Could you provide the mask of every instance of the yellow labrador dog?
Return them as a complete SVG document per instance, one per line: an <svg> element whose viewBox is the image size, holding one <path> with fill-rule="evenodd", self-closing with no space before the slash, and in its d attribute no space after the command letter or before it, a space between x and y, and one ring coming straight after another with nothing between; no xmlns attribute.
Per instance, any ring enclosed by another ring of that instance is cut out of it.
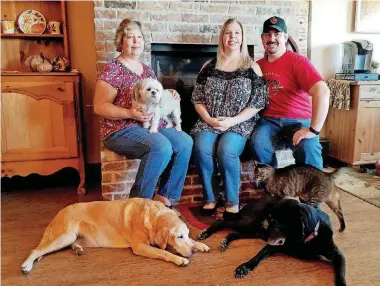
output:
<svg viewBox="0 0 380 286"><path fill-rule="evenodd" d="M202 243L192 240L189 236L189 230L185 223L180 219L174 211L166 207L163 203L141 198L132 198L127 200L111 201L101 201L73 204L61 210L50 223L45 231L39 246L31 252L29 256L21 266L24 273L31 272L34 260L39 259L44 255L71 245L72 249L79 255L83 254L83 249L79 242L84 246L93 247L131 248L134 254L152 258L162 259L180 266L189 265L189 260L185 257L189 257L197 251L208 252L210 247ZM167 247L173 249L183 257L171 253L165 250Z"/></svg>

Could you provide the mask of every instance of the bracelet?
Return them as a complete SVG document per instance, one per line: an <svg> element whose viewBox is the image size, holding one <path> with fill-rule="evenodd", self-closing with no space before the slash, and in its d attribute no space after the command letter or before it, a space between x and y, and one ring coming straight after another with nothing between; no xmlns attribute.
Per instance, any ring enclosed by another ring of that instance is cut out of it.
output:
<svg viewBox="0 0 380 286"><path fill-rule="evenodd" d="M319 133L321 132L317 131L311 127L309 127L309 131L315 134L315 135L319 135Z"/></svg>

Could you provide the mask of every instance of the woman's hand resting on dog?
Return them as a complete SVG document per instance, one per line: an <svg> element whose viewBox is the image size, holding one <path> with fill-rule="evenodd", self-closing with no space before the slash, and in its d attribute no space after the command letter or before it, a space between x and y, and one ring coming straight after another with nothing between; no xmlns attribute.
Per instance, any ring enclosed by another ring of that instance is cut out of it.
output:
<svg viewBox="0 0 380 286"><path fill-rule="evenodd" d="M129 110L129 118L131 118L137 121L144 122L148 121L153 117L154 113L148 114L146 112L142 111L132 108L130 109Z"/></svg>

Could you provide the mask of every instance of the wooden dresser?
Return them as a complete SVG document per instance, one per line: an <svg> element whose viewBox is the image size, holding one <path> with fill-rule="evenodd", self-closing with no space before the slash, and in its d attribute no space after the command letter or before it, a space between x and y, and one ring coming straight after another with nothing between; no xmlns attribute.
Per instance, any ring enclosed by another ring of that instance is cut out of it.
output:
<svg viewBox="0 0 380 286"><path fill-rule="evenodd" d="M380 159L380 81L369 81L365 82L352 82L350 89L350 110L342 110L330 108L326 123L326 137L330 140L329 153L331 156L349 164L356 165L371 164Z"/></svg>
<svg viewBox="0 0 380 286"><path fill-rule="evenodd" d="M25 176L32 173L47 175L54 173L63 168L70 167L79 171L80 181L77 191L78 194L84 194L85 170L82 147L81 103L79 90L80 76L79 71L71 72L31 72L31 65L25 64L30 56L39 56L42 52L45 58L51 61L59 55L70 61L68 37L68 22L65 0L55 1L35 0L37 1L1 1L2 17L11 20L17 20L22 13L31 9L35 10L43 16L47 23L51 21L60 21L61 28L58 34L51 34L46 28L41 34L23 33L19 28L12 34L1 33L1 114L2 134L1 145L2 149L1 172L2 177L11 177L15 175Z"/></svg>
<svg viewBox="0 0 380 286"><path fill-rule="evenodd" d="M15 73L2 72L1 83L1 113L2 135L1 143L2 147L1 176L11 177L15 175L25 176L32 173L44 175L52 174L65 167L71 167L79 171L80 177L80 183L77 190L77 194L85 194L84 184L85 180L84 161L82 149L82 138L79 90L79 73L72 72L62 73L46 73L42 74L33 72L26 73L22 72Z"/></svg>

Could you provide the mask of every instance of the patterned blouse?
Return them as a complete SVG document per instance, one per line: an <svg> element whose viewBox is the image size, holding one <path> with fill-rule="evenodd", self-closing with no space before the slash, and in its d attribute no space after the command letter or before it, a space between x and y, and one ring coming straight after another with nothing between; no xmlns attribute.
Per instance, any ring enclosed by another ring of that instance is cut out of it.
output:
<svg viewBox="0 0 380 286"><path fill-rule="evenodd" d="M211 117L233 117L239 114L246 108L251 108L260 109L264 108L268 105L269 99L267 87L264 79L256 74L252 68L243 70L241 69L231 72L220 71L215 68L216 62L216 57L211 62L202 69L198 76L195 88L192 95L192 104L204 104ZM248 138L252 132L259 115L257 114L250 119L231 127L226 131L234 132ZM201 131L208 131L216 133L222 133L224 132L215 130L210 126L200 117L191 131L192 134Z"/></svg>
<svg viewBox="0 0 380 286"><path fill-rule="evenodd" d="M143 72L140 76L133 72L118 60L116 58L111 60L105 65L104 69L99 78L101 80L105 81L118 91L113 103L114 105L125 108L130 109L132 102L131 92L133 87L137 82L146 78L152 78L156 79L156 76L151 68L144 64L143 64ZM105 118L100 118L100 134L101 140L105 140L112 134L118 131L134 125L142 125L142 123L131 119L113 120Z"/></svg>

